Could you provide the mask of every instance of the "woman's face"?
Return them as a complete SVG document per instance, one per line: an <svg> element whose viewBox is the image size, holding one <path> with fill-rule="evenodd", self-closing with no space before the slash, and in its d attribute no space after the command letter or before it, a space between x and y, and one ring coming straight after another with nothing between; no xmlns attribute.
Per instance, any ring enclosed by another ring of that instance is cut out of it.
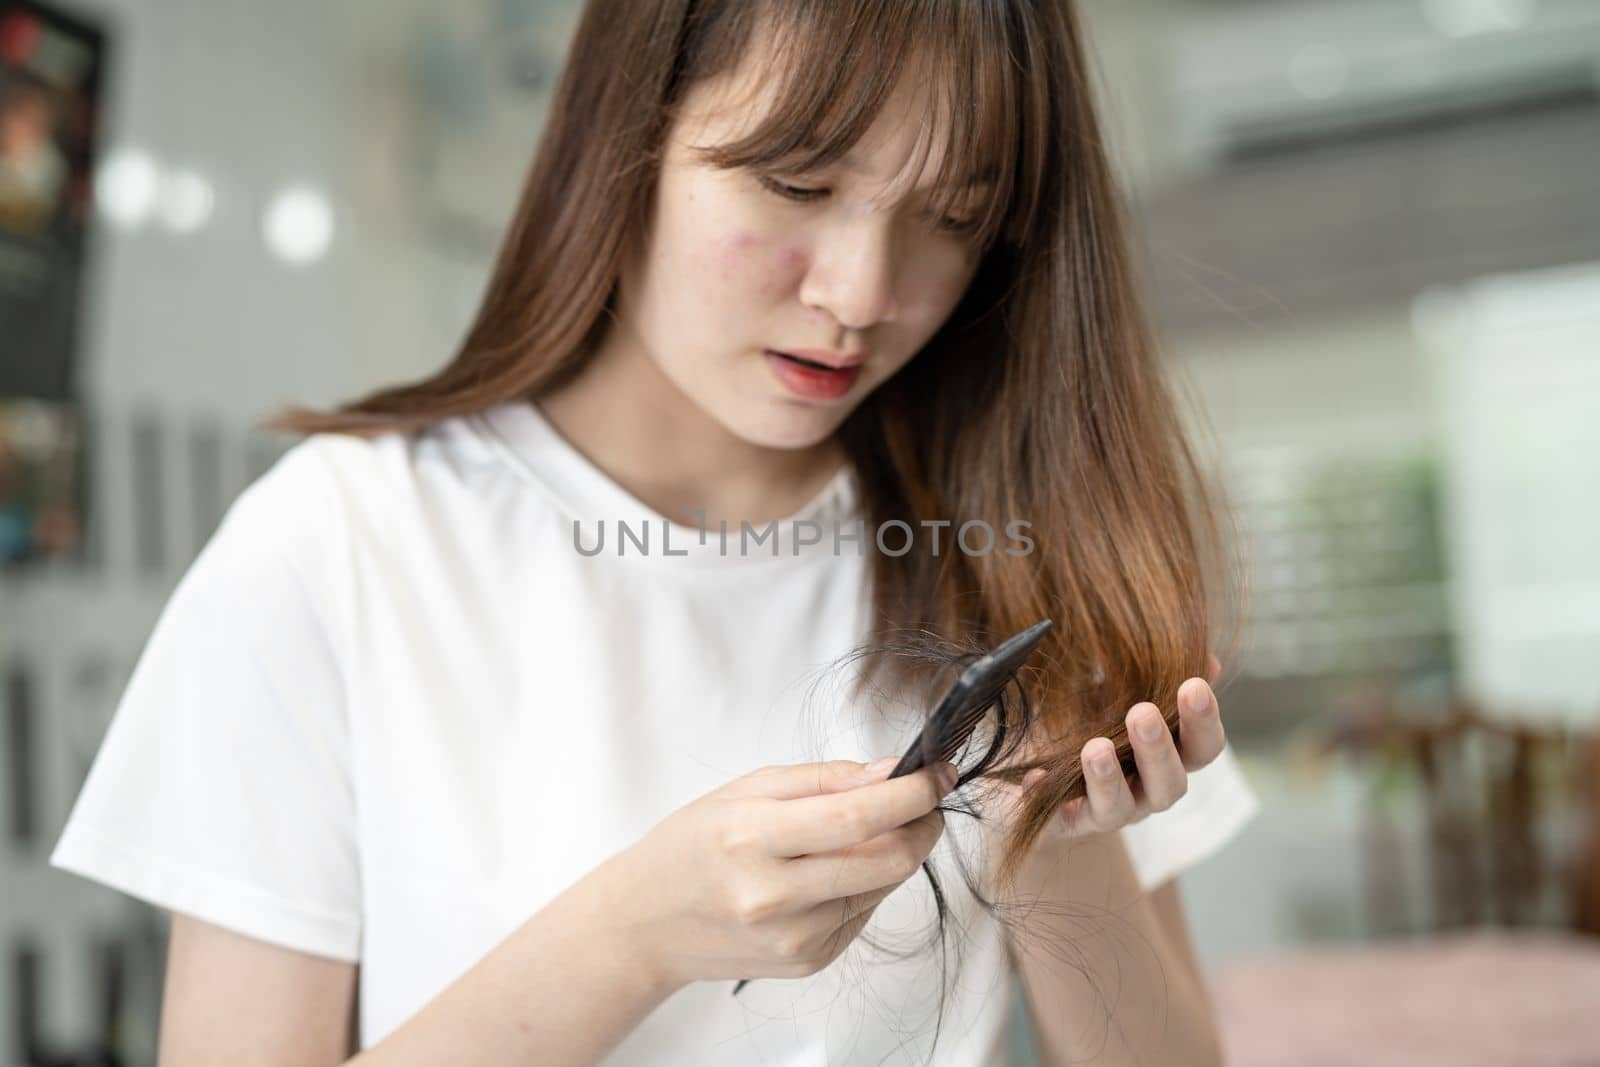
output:
<svg viewBox="0 0 1600 1067"><path fill-rule="evenodd" d="M974 187L956 213L935 216L926 181L939 171L940 141L918 153L925 104L913 86L902 85L845 161L815 173L760 174L744 169L722 170L692 158L689 147L729 141L755 126L766 99L756 63L690 90L665 148L650 238L622 280L619 316L623 328L678 390L729 431L752 444L790 450L823 442L865 397L908 362L950 316L976 271L980 250L960 225L980 218L986 187ZM793 353L849 370L812 371L774 352Z"/></svg>

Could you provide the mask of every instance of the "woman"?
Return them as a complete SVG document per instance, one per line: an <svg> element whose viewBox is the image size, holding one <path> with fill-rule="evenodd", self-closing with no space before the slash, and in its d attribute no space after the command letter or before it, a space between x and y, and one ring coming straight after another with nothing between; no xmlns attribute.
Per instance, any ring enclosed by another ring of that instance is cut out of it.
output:
<svg viewBox="0 0 1600 1067"><path fill-rule="evenodd" d="M172 910L162 1062L405 1063L669 1064L1003 1062L1010 973L1020 972L1045 1062L1208 1062L1218 1048L1172 875L1231 837L1255 803L1225 747L1208 671L1202 492L1135 309L1074 17L1061 2L591 0L480 313L455 360L435 376L325 413L291 412L276 424L309 435L242 496L175 592L136 670L53 860ZM993 641L1047 615L1057 623L1028 679L1041 718L1022 757L982 782L987 821L944 820L949 764L893 780L861 760L905 747L921 707L889 717L898 683L827 688L852 648L922 626L950 639ZM961 955L951 990L916 942L929 899L916 867L990 844L1009 891L993 914L950 893Z"/></svg>

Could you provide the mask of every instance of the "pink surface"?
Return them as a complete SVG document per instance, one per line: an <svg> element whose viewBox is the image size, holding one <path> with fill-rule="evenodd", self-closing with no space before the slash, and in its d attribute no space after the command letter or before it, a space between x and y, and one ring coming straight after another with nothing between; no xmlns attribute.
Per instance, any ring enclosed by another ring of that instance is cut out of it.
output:
<svg viewBox="0 0 1600 1067"><path fill-rule="evenodd" d="M1320 950L1229 963L1214 969L1212 985L1231 1067L1324 1067L1402 1065L1409 1067L1496 1065L1600 1065L1600 939L1552 931L1478 931L1431 940Z"/></svg>

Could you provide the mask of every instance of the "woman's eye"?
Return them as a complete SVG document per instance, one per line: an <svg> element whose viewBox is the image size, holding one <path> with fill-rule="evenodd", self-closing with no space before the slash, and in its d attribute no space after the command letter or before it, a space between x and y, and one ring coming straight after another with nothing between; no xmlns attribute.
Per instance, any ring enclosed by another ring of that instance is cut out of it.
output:
<svg viewBox="0 0 1600 1067"><path fill-rule="evenodd" d="M764 187L787 199L804 202L818 199L826 195L828 191L826 188L813 188L796 186L765 175L758 175L758 179Z"/></svg>
<svg viewBox="0 0 1600 1067"><path fill-rule="evenodd" d="M829 195L830 191L827 187L812 187L798 186L764 174L756 174L757 179L764 188L786 199L799 202L808 202L821 199ZM949 215L934 217L933 226L941 232L960 239L966 239L975 236L982 224L979 218L965 218Z"/></svg>
<svg viewBox="0 0 1600 1067"><path fill-rule="evenodd" d="M965 219L945 215L938 218L936 225L940 230L959 237L969 237L975 235L982 222L976 218Z"/></svg>

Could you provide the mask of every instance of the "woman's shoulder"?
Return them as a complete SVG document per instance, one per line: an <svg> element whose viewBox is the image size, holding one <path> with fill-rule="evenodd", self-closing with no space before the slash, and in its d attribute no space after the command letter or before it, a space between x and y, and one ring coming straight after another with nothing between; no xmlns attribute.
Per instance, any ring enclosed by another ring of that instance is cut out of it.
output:
<svg viewBox="0 0 1600 1067"><path fill-rule="evenodd" d="M393 430L367 436L327 432L310 434L288 447L273 466L247 492L273 499L280 507L324 508L323 520L344 519L382 526L405 517L407 511L427 506L443 492L480 482L504 465L485 443L472 415L448 417L421 429Z"/></svg>
<svg viewBox="0 0 1600 1067"><path fill-rule="evenodd" d="M355 541L363 540L373 531L391 530L417 476L406 434L390 432L370 437L336 433L317 433L297 439L237 495L208 547L212 554L227 554L243 559L273 555L313 574L330 566Z"/></svg>
<svg viewBox="0 0 1600 1067"><path fill-rule="evenodd" d="M335 631L338 619L348 616L360 586L352 577L363 559L384 561L375 573L399 575L430 557L432 542L460 517L459 497L441 489L442 482L459 480L461 445L458 428L450 425L364 436L321 432L297 439L237 495L185 578L190 586L215 589L218 599L233 597L258 605L275 604L320 618Z"/></svg>

